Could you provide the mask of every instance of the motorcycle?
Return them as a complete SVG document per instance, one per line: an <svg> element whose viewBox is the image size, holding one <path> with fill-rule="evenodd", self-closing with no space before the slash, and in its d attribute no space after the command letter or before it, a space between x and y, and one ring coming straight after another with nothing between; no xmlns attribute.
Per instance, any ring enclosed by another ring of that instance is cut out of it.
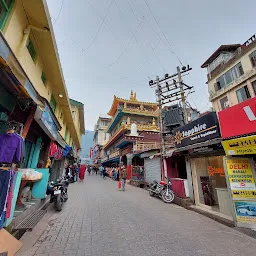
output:
<svg viewBox="0 0 256 256"><path fill-rule="evenodd" d="M174 199L174 193L171 188L171 182L170 180L166 181L168 182L162 181L161 180L159 184L157 181L154 181L151 185L150 183L149 194L151 196L157 196L161 198L165 203L171 203Z"/></svg>
<svg viewBox="0 0 256 256"><path fill-rule="evenodd" d="M51 202L55 203L55 206L57 211L61 211L63 206L63 203L67 201L68 199L68 186L70 182L70 178L69 177L65 177L61 179L60 179L55 182L52 181L48 186L46 195L51 195L50 203Z"/></svg>

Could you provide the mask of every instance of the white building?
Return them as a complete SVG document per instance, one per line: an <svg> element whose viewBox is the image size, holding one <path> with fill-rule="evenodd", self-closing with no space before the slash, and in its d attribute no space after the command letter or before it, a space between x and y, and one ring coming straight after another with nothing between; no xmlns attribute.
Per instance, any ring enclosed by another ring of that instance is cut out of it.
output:
<svg viewBox="0 0 256 256"><path fill-rule="evenodd" d="M109 134L106 132L111 120L111 118L105 117L99 117L96 125L95 126L94 133L94 137L93 142L94 146L98 145L99 146L103 146L109 139Z"/></svg>

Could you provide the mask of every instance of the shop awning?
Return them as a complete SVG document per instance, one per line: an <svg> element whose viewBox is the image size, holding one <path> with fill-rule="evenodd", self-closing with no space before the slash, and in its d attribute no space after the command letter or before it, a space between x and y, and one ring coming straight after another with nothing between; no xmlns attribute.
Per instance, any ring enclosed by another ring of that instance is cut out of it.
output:
<svg viewBox="0 0 256 256"><path fill-rule="evenodd" d="M119 156L108 160L104 162L101 163L106 164L107 164L115 162L119 163L120 161L120 157Z"/></svg>
<svg viewBox="0 0 256 256"><path fill-rule="evenodd" d="M189 145L185 147L175 149L175 152L179 152L186 151L190 149L198 148L207 146L217 144L221 142L223 140L220 138L216 138L218 139L209 140L204 142L198 143L191 145Z"/></svg>
<svg viewBox="0 0 256 256"><path fill-rule="evenodd" d="M34 102L40 101L40 97L30 81L22 67L12 51L10 47L6 41L2 33L0 31L0 67L3 73L11 83L15 86L17 90L23 93L23 95L27 97L27 98L31 98Z"/></svg>

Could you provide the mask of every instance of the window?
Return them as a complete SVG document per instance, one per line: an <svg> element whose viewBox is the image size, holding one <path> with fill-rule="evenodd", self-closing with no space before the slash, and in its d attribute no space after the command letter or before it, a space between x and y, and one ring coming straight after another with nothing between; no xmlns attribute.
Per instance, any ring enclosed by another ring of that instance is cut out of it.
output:
<svg viewBox="0 0 256 256"><path fill-rule="evenodd" d="M5 25L12 8L14 1L15 0L0 0L0 28L2 31Z"/></svg>
<svg viewBox="0 0 256 256"><path fill-rule="evenodd" d="M71 145L71 134L69 138L69 143L67 144Z"/></svg>
<svg viewBox="0 0 256 256"><path fill-rule="evenodd" d="M245 86L241 88L236 91L237 96L238 100L239 103L244 101L250 98L251 97L247 86Z"/></svg>
<svg viewBox="0 0 256 256"><path fill-rule="evenodd" d="M34 62L36 58L36 51L34 46L31 40L29 39L27 43L27 45L26 45L31 57L33 60Z"/></svg>
<svg viewBox="0 0 256 256"><path fill-rule="evenodd" d="M220 98L220 102L222 110L223 110L229 107L229 104L227 96L225 97L221 99Z"/></svg>
<svg viewBox="0 0 256 256"><path fill-rule="evenodd" d="M53 95L52 94L50 102L50 106L51 106L54 113L55 113L57 104L55 99Z"/></svg>
<svg viewBox="0 0 256 256"><path fill-rule="evenodd" d="M256 80L252 82L252 86L255 94L256 96Z"/></svg>
<svg viewBox="0 0 256 256"><path fill-rule="evenodd" d="M64 137L65 141L67 141L68 131L68 129L66 127L65 136Z"/></svg>
<svg viewBox="0 0 256 256"><path fill-rule="evenodd" d="M41 79L44 84L45 85L46 85L47 79L44 72L42 72L41 77Z"/></svg>
<svg viewBox="0 0 256 256"><path fill-rule="evenodd" d="M239 63L225 73L223 75L216 79L216 85L215 89L216 91L219 90L227 85L231 83L237 78L244 74L243 68L240 62Z"/></svg>
<svg viewBox="0 0 256 256"><path fill-rule="evenodd" d="M249 56L253 67L256 67L256 51L252 52Z"/></svg>
<svg viewBox="0 0 256 256"><path fill-rule="evenodd" d="M76 111L74 109L72 112L72 116L75 121L76 114Z"/></svg>
<svg viewBox="0 0 256 256"><path fill-rule="evenodd" d="M59 119L62 119L63 115L62 110L60 113Z"/></svg>

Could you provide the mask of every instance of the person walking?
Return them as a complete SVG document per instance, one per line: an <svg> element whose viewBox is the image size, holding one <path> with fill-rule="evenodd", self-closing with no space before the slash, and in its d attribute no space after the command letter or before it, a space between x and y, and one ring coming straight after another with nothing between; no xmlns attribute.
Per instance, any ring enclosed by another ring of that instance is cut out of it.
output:
<svg viewBox="0 0 256 256"><path fill-rule="evenodd" d="M91 170L91 166L89 165L88 164L87 169L90 176Z"/></svg>
<svg viewBox="0 0 256 256"><path fill-rule="evenodd" d="M106 167L103 167L102 176L103 174L103 179L105 179L107 175Z"/></svg>
<svg viewBox="0 0 256 256"><path fill-rule="evenodd" d="M86 165L82 165L80 166L79 177L82 182L83 182L85 174L86 169Z"/></svg>
<svg viewBox="0 0 256 256"><path fill-rule="evenodd" d="M101 177L103 175L103 171L104 169L102 165L99 167L100 175Z"/></svg>
<svg viewBox="0 0 256 256"><path fill-rule="evenodd" d="M125 187L128 174L127 175L127 171L125 167L126 166L122 166L121 168L120 175L122 183L122 191L125 191Z"/></svg>

